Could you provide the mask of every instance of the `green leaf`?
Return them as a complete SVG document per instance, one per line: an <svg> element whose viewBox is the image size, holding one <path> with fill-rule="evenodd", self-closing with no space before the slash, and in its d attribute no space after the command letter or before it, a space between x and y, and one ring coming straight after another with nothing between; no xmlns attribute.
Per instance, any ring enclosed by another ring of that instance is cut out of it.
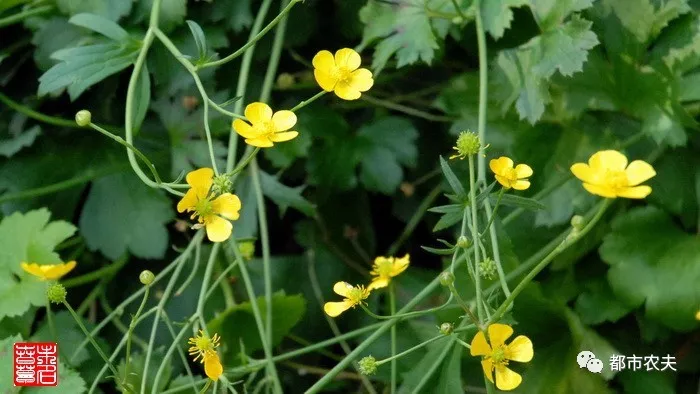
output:
<svg viewBox="0 0 700 394"><path fill-rule="evenodd" d="M207 53L207 49L206 38L202 29L196 22L191 20L186 20L196 44L198 51L198 60L201 61L206 59Z"/></svg>
<svg viewBox="0 0 700 394"><path fill-rule="evenodd" d="M381 39L375 50L372 68L379 70L383 69L391 57L396 56L398 68L420 61L430 64L434 58L435 52L439 47L439 43L447 34L451 22L441 18L430 18L426 10L454 12L454 8L450 2L439 0L406 0L401 3L371 1L359 11L360 20L365 24L363 42L368 43L377 39Z"/></svg>
<svg viewBox="0 0 700 394"><path fill-rule="evenodd" d="M68 47L78 45L79 40L83 39L84 35L84 30L69 23L66 19L59 17L54 17L42 23L35 32L32 38L32 43L35 47L34 54L34 60L38 67L43 71L47 70L56 63L50 56L58 50Z"/></svg>
<svg viewBox="0 0 700 394"><path fill-rule="evenodd" d="M449 357L443 364L438 380L437 393L446 394L463 394L464 390L462 384L461 364L462 356L465 350L461 345L455 345Z"/></svg>
<svg viewBox="0 0 700 394"><path fill-rule="evenodd" d="M603 369L601 374L606 380L610 380L616 375L617 371L612 370L608 361L613 355L620 354L606 339L599 335L596 331L585 326L574 312L566 307L565 313L574 341L579 344L578 348L581 350L588 350L595 354L598 359L603 360Z"/></svg>
<svg viewBox="0 0 700 394"><path fill-rule="evenodd" d="M576 300L575 309L582 322L589 325L596 325L605 322L616 322L621 318L631 312L631 308L618 300L607 282L604 278L595 278L584 285L587 290L580 294Z"/></svg>
<svg viewBox="0 0 700 394"><path fill-rule="evenodd" d="M55 52L51 57L61 61L46 72L39 78L39 83L38 95L44 95L67 87L71 100L75 100L88 88L109 76L126 68L135 61L139 48L112 41L105 43L65 49Z"/></svg>
<svg viewBox="0 0 700 394"><path fill-rule="evenodd" d="M275 145L274 149L265 149L264 152L265 158L269 160L272 164L274 166L278 168L287 168L293 164L296 159L307 157L310 148L312 144L311 136L308 133L300 132L299 136L282 144Z"/></svg>
<svg viewBox="0 0 700 394"><path fill-rule="evenodd" d="M14 353L14 343L23 341L22 335L14 335L0 340L0 392L4 394L13 394L18 393L20 388L14 387L13 383L14 379L13 375Z"/></svg>
<svg viewBox="0 0 700 394"><path fill-rule="evenodd" d="M428 209L429 212L441 213L445 214L446 213L462 213L464 208L464 205L460 204L451 204L447 205L433 207Z"/></svg>
<svg viewBox="0 0 700 394"><path fill-rule="evenodd" d="M690 148L669 150L668 154L662 156L653 164L658 175L652 178L647 184L652 187L653 193L648 197L649 201L661 207L668 212L678 217L686 228L691 228L697 224L698 214L698 197L694 186L695 182L696 172L688 169L697 168L700 164L696 152Z"/></svg>
<svg viewBox="0 0 700 394"><path fill-rule="evenodd" d="M436 363L442 362L450 351L452 346L449 345L447 337L445 339L439 340L434 344L427 346L428 352L422 352L424 355L417 364L406 373L401 374L401 384L397 392L401 393L412 392L418 384L423 379L426 370Z"/></svg>
<svg viewBox="0 0 700 394"><path fill-rule="evenodd" d="M116 41L126 41L129 37L128 33L120 26L116 23L99 15L87 13L83 13L72 16L69 20L69 23L78 26L83 27L103 35Z"/></svg>
<svg viewBox="0 0 700 394"><path fill-rule="evenodd" d="M466 193L464 187L450 167L448 163L445 159L440 156L440 163L443 174L448 182L454 193L460 198L466 198Z"/></svg>
<svg viewBox="0 0 700 394"><path fill-rule="evenodd" d="M304 198L301 194L305 187L304 186L293 188L284 185L277 180L277 178L260 170L260 181L263 194L273 200L279 207L282 214L290 206L310 217L316 216L316 210L314 205Z"/></svg>
<svg viewBox="0 0 700 394"><path fill-rule="evenodd" d="M665 29L663 33L654 44L650 55L651 59L650 63L662 62L675 72L681 74L696 68L700 63L700 16L693 14L682 17L678 23L673 23L669 28ZM687 87L681 84L680 90Z"/></svg>
<svg viewBox="0 0 700 394"><path fill-rule="evenodd" d="M32 306L41 306L46 304L46 284L33 277L28 277L29 274L23 275L23 279L19 280L15 279L8 270L0 270L0 318L19 316L25 313Z"/></svg>
<svg viewBox="0 0 700 394"><path fill-rule="evenodd" d="M135 133L138 133L144 120L149 107L151 96L150 76L147 65L144 64L137 79L133 104L134 108L133 114L134 114L133 126Z"/></svg>
<svg viewBox="0 0 700 394"><path fill-rule="evenodd" d="M528 0L493 0L480 3L481 9L481 15L484 27L496 40L502 37L506 29L510 28L513 17L513 13L510 8L519 7L523 5L528 4Z"/></svg>
<svg viewBox="0 0 700 394"><path fill-rule="evenodd" d="M240 341L242 341L248 354L262 348L250 301L246 301L238 304L226 310L208 323L209 332L217 332L222 334L222 340L228 348L227 356L231 357L224 361L224 364L239 364L238 357L240 350ZM272 302L273 314L273 325L272 346L277 346L283 338L301 319L306 309L306 300L300 295L287 295L282 291L274 293ZM256 301L264 322L266 314L265 297L258 297Z"/></svg>
<svg viewBox="0 0 700 394"><path fill-rule="evenodd" d="M223 20L225 23L227 28L237 33L252 26L253 20L253 15L251 11L251 0L238 0L234 1L218 1L211 3L212 10L211 17L213 22L219 22Z"/></svg>
<svg viewBox="0 0 700 394"><path fill-rule="evenodd" d="M421 245L421 248L426 251L433 254L440 255L452 255L454 252L455 248L435 248L424 246Z"/></svg>
<svg viewBox="0 0 700 394"><path fill-rule="evenodd" d="M187 14L187 0L162 0L162 4L160 5L159 26L160 29L167 33L173 30L174 28L183 23ZM139 12L143 15L149 15L153 4L153 0L138 0L138 4Z"/></svg>
<svg viewBox="0 0 700 394"><path fill-rule="evenodd" d="M71 366L76 367L82 364L90 358L89 352L90 346L85 347L73 357L74 349L75 351L85 338L84 334L80 329L73 318L68 311L53 312L53 323L56 330L56 339L52 335L51 330L46 318L30 338L30 341L44 342L57 342L61 353L67 357L70 361ZM98 357L100 355L94 354Z"/></svg>
<svg viewBox="0 0 700 394"><path fill-rule="evenodd" d="M560 24L564 21L566 17L575 12L581 11L591 6L594 0L530 0L533 13L538 24L543 31L547 31L555 29Z"/></svg>
<svg viewBox="0 0 700 394"><path fill-rule="evenodd" d="M546 206L540 202L536 200L515 195L509 194L504 193L500 200L502 205L518 207L523 208L529 210L541 210L546 209ZM497 199L497 195L491 194L490 199L494 204Z"/></svg>
<svg viewBox="0 0 700 394"><path fill-rule="evenodd" d="M80 375L79 373L69 368L61 361L59 361L58 370L58 380L59 384L57 386L41 387L27 387L22 390L22 393L37 394L60 394L71 393L80 394L87 391L86 383Z"/></svg>
<svg viewBox="0 0 700 394"><path fill-rule="evenodd" d="M131 356L131 361L129 371L129 375L126 380L128 385L132 388L132 392L163 392L167 386L171 376L173 367L171 360L164 360L165 348L162 347L155 350L152 354L148 364L148 376L146 380L145 390L141 390L142 384L143 372L145 368L145 355L140 352L133 352ZM154 381L159 368L162 363L165 363L165 367L161 376L158 387L153 387ZM124 377L125 367L125 362L123 358L117 367L120 381Z"/></svg>
<svg viewBox="0 0 700 394"><path fill-rule="evenodd" d="M603 5L607 12L612 11L619 19L624 27L634 34L638 41L645 43L656 37L669 22L677 17L690 11L691 10L686 0L668 0L664 1L640 0L604 0Z"/></svg>
<svg viewBox="0 0 700 394"><path fill-rule="evenodd" d="M32 145L37 137L41 134L41 126L36 125L18 135L13 136L8 139L0 140L0 155L2 155L9 158L24 148Z"/></svg>
<svg viewBox="0 0 700 394"><path fill-rule="evenodd" d="M93 184L82 211L80 219L80 229L89 249L98 250L111 259L116 260L128 250L136 256L143 258L162 258L167 250L168 242L168 234L165 224L172 220L173 214L170 201L161 191L147 187L133 174L125 173L97 179Z"/></svg>
<svg viewBox="0 0 700 394"><path fill-rule="evenodd" d="M641 208L636 208L617 218L613 223L611 232L605 237L600 249L601 258L611 266L608 272L608 280L617 297L628 306L635 308L644 305L647 317L663 325L678 331L687 331L698 327L694 317L698 307L696 299L700 299L700 288L697 284L700 279L700 243L695 235L687 234L675 225L673 221L667 214L655 207L649 206Z"/></svg>
<svg viewBox="0 0 700 394"><path fill-rule="evenodd" d="M132 1L116 0L83 0L79 1L73 0L56 0L56 4L61 12L65 14L72 15L83 13L95 14L103 17L111 21L116 21L130 12L132 7Z"/></svg>
<svg viewBox="0 0 700 394"><path fill-rule="evenodd" d="M463 216L463 212L462 211L458 212L452 212L444 214L435 225L431 231L436 232L450 227L458 223L462 220Z"/></svg>

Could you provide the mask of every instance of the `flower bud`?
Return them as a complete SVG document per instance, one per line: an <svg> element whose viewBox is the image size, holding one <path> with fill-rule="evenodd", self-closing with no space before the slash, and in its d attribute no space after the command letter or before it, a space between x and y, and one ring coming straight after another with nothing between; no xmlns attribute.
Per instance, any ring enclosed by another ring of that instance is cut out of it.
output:
<svg viewBox="0 0 700 394"><path fill-rule="evenodd" d="M359 372L363 375L372 375L376 373L377 368L376 359L372 356L368 356L363 358L358 362L358 366Z"/></svg>
<svg viewBox="0 0 700 394"><path fill-rule="evenodd" d="M155 278L155 275L149 270L145 270L140 273L139 278L140 282L143 284L148 286L148 285L152 284Z"/></svg>
<svg viewBox="0 0 700 394"><path fill-rule="evenodd" d="M452 323L444 322L446 323L442 323L439 328L440 333L444 335L449 335L453 332L454 326Z"/></svg>
<svg viewBox="0 0 700 394"><path fill-rule="evenodd" d="M250 241L245 241L247 242L243 242L239 243L239 251L244 259L249 260L250 260L254 257L255 249L255 243Z"/></svg>
<svg viewBox="0 0 700 394"><path fill-rule="evenodd" d="M462 235L462 236L459 237L457 241L457 246L463 249L465 249L471 246L471 242L467 237Z"/></svg>
<svg viewBox="0 0 700 394"><path fill-rule="evenodd" d="M213 178L212 191L217 195L228 193L231 191L233 184L231 180L227 174L221 174Z"/></svg>
<svg viewBox="0 0 700 394"><path fill-rule="evenodd" d="M457 137L456 145L453 149L457 150L457 155L453 156L463 158L477 154L481 148L481 144L478 135L472 132L464 131Z"/></svg>
<svg viewBox="0 0 700 394"><path fill-rule="evenodd" d="M282 90L291 88L296 82L295 78L292 74L286 73L282 73L278 76L277 81L277 87Z"/></svg>
<svg viewBox="0 0 700 394"><path fill-rule="evenodd" d="M464 20L461 16L455 16L457 17L453 17L451 21L452 21L453 24L462 24Z"/></svg>
<svg viewBox="0 0 700 394"><path fill-rule="evenodd" d="M583 229L584 225L584 219L582 216L578 215L574 215L571 219L571 225L575 230L580 231Z"/></svg>
<svg viewBox="0 0 700 394"><path fill-rule="evenodd" d="M91 112L87 110L80 110L80 111L76 113L75 118L76 123L80 126L83 127L89 126L91 122Z"/></svg>
<svg viewBox="0 0 700 394"><path fill-rule="evenodd" d="M493 280L497 277L496 272L496 265L494 260L489 257L487 257L478 264L478 272L481 277L489 280Z"/></svg>
<svg viewBox="0 0 700 394"><path fill-rule="evenodd" d="M50 302L58 304L62 303L66 300L67 292L64 286L58 283L54 283L48 287L47 292L47 297Z"/></svg>
<svg viewBox="0 0 700 394"><path fill-rule="evenodd" d="M446 287L450 287L454 283L455 277L451 272L445 271L440 274L439 279L440 282L442 286Z"/></svg>

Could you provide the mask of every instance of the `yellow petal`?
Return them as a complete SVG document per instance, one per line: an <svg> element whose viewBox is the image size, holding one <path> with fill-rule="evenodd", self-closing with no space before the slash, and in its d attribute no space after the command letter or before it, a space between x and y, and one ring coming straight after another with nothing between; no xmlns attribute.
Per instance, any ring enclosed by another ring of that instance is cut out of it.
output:
<svg viewBox="0 0 700 394"><path fill-rule="evenodd" d="M525 190L529 188L530 186L530 182L525 180L517 180L516 182L512 183L512 188L516 190Z"/></svg>
<svg viewBox="0 0 700 394"><path fill-rule="evenodd" d="M404 257L400 258L396 258L393 263L391 271L390 276L394 277L400 274L408 268L410 261L410 257L407 253Z"/></svg>
<svg viewBox="0 0 700 394"><path fill-rule="evenodd" d="M361 92L348 83L343 81L339 81L335 86L334 91L339 98L346 100L355 100L361 98Z"/></svg>
<svg viewBox="0 0 700 394"><path fill-rule="evenodd" d="M655 176L656 172L651 165L641 160L636 160L629 164L629 165L625 171L628 178L629 185L634 186L638 185L647 180Z"/></svg>
<svg viewBox="0 0 700 394"><path fill-rule="evenodd" d="M274 113L272 117L272 121L275 127L274 131L279 132L288 130L292 128L296 124L297 120L297 116L292 112L288 110L282 110Z"/></svg>
<svg viewBox="0 0 700 394"><path fill-rule="evenodd" d="M513 162L509 157L502 156L497 159L493 159L489 161L489 166L492 172L497 175L503 176L505 171L505 170L509 169L513 167Z"/></svg>
<svg viewBox="0 0 700 394"><path fill-rule="evenodd" d="M496 385L499 390L507 391L512 390L518 386L519 386L522 381L522 377L517 373L504 366L496 366L495 374L496 376Z"/></svg>
<svg viewBox="0 0 700 394"><path fill-rule="evenodd" d="M25 262L21 262L20 266L25 271L37 277L42 280L55 280L60 278L76 267L76 261L71 261L67 263L46 265L41 265L34 263L29 264Z"/></svg>
<svg viewBox="0 0 700 394"><path fill-rule="evenodd" d="M583 163L576 163L569 168L573 174L580 180L584 182L589 183L595 184L599 183L599 174L595 173L591 167L587 164Z"/></svg>
<svg viewBox="0 0 700 394"><path fill-rule="evenodd" d="M513 334L513 330L511 326L503 324L496 323L489 326L488 329L489 339L492 347L497 348L504 344L507 339Z"/></svg>
<svg viewBox="0 0 700 394"><path fill-rule="evenodd" d="M258 123L268 122L272 119L273 111L267 104L259 102L255 102L246 106L244 113L245 117L254 125Z"/></svg>
<svg viewBox="0 0 700 394"><path fill-rule="evenodd" d="M490 358L488 359L483 359L481 362L482 368L484 373L488 380L492 383L494 383L493 376L493 363L491 359Z"/></svg>
<svg viewBox="0 0 700 394"><path fill-rule="evenodd" d="M642 199L648 196L652 191L651 187L645 185L641 186L631 187L618 192L617 195L619 197L634 199Z"/></svg>
<svg viewBox="0 0 700 394"><path fill-rule="evenodd" d="M206 231L208 239L212 242L222 242L226 240L230 237L232 230L232 225L229 221L218 216L213 215L204 219Z"/></svg>
<svg viewBox="0 0 700 394"><path fill-rule="evenodd" d="M241 202L239 198L235 195L230 193L224 193L212 201L212 207L215 213L227 219L236 220L240 217L239 212L241 208Z"/></svg>
<svg viewBox="0 0 700 394"><path fill-rule="evenodd" d="M519 362L528 362L532 360L534 354L533 349L533 345L530 339L523 335L518 335L510 344L506 346L505 356L507 359Z"/></svg>
<svg viewBox="0 0 700 394"><path fill-rule="evenodd" d="M213 381L217 381L223 372L223 368L217 353L213 352L208 352L204 357L204 367L206 375Z"/></svg>
<svg viewBox="0 0 700 394"><path fill-rule="evenodd" d="M511 183L509 179L497 174L496 173L495 177L499 184L501 184L504 188L508 189L511 188Z"/></svg>
<svg viewBox="0 0 700 394"><path fill-rule="evenodd" d="M264 148L267 147L272 147L273 145L272 141L266 136L256 137L258 138L245 139L246 143L252 146Z"/></svg>
<svg viewBox="0 0 700 394"><path fill-rule="evenodd" d="M202 168L189 172L186 177L187 182L193 189L197 189L197 193L201 193L203 189L204 191L208 192L213 182L214 171L210 168ZM206 193L205 195L199 197L206 197Z"/></svg>
<svg viewBox="0 0 700 394"><path fill-rule="evenodd" d="M623 171L627 165L628 162L626 157L620 152L613 150L606 150L604 151L600 151L591 156L589 163L590 167L595 171L601 170Z"/></svg>
<svg viewBox="0 0 700 394"><path fill-rule="evenodd" d="M528 177L532 176L533 172L532 168L529 166L525 164L518 164L515 168L517 178L520 179L528 178Z"/></svg>
<svg viewBox="0 0 700 394"><path fill-rule="evenodd" d="M335 293L344 297L349 297L350 292L355 288L347 282L338 282L334 284L333 290Z"/></svg>
<svg viewBox="0 0 700 394"><path fill-rule="evenodd" d="M586 183L583 183L584 188L589 192L596 195L608 198L613 198L617 197L617 196L614 190L608 187Z"/></svg>
<svg viewBox="0 0 700 394"><path fill-rule="evenodd" d="M312 61L313 67L316 69L327 72L336 67L335 60L332 53L326 50L322 50L317 53L314 57Z"/></svg>
<svg viewBox="0 0 700 394"><path fill-rule="evenodd" d="M350 76L350 85L355 89L361 92L367 91L372 87L374 82L371 71L367 69L364 68L353 71Z"/></svg>
<svg viewBox="0 0 700 394"><path fill-rule="evenodd" d="M177 206L177 212L181 213L189 209L193 209L199 200L198 194L200 194L200 190L195 188L189 189L178 203Z"/></svg>
<svg viewBox="0 0 700 394"><path fill-rule="evenodd" d="M333 76L334 74L324 71L317 69L314 72L314 76L316 80L319 85L324 91L331 92L335 87L338 81L338 78Z"/></svg>
<svg viewBox="0 0 700 394"><path fill-rule="evenodd" d="M699 320L700 322L700 309L696 314L695 316L696 320Z"/></svg>
<svg viewBox="0 0 700 394"><path fill-rule="evenodd" d="M288 141L297 137L299 133L296 131L287 131L289 132L285 132L275 133L269 136L269 139L274 142L283 142Z"/></svg>
<svg viewBox="0 0 700 394"><path fill-rule="evenodd" d="M335 63L337 67L344 67L349 71L353 71L359 68L361 61L361 57L357 52L352 49L348 48L344 48L339 50L335 54Z"/></svg>
<svg viewBox="0 0 700 394"><path fill-rule="evenodd" d="M246 122L241 119L235 119L232 124L232 126L236 132L240 135L245 138L254 138L259 137L260 133L255 131L255 130L250 124Z"/></svg>
<svg viewBox="0 0 700 394"><path fill-rule="evenodd" d="M387 287L389 283L389 278L375 277L372 281L368 287L368 290L372 290Z"/></svg>
<svg viewBox="0 0 700 394"><path fill-rule="evenodd" d="M344 301L340 302L328 302L324 304L324 312L328 315L332 317L336 317L353 306L352 302L348 301Z"/></svg>
<svg viewBox="0 0 700 394"><path fill-rule="evenodd" d="M483 332L482 331L478 331L473 338L471 342L470 354L473 356L481 356L490 354L492 351L491 347L488 343Z"/></svg>

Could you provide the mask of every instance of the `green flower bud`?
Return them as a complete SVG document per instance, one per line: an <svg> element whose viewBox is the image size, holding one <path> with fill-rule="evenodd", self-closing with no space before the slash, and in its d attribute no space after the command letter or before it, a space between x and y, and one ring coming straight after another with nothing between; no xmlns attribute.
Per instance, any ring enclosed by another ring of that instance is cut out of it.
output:
<svg viewBox="0 0 700 394"><path fill-rule="evenodd" d="M58 283L53 283L48 287L46 295L50 302L58 304L62 303L66 300L67 292L64 286Z"/></svg>
<svg viewBox="0 0 700 394"><path fill-rule="evenodd" d="M296 81L295 77L291 74L287 73L282 73L278 76L277 81L277 87L282 90L292 88L296 82Z"/></svg>
<svg viewBox="0 0 700 394"><path fill-rule="evenodd" d="M363 375L372 375L376 373L377 368L376 359L372 356L368 356L363 358L358 362L358 366L359 372Z"/></svg>
<svg viewBox="0 0 700 394"><path fill-rule="evenodd" d="M250 241L245 241L247 242L241 242L239 245L239 250L243 258L247 260L251 260L254 256L255 250L255 243Z"/></svg>
<svg viewBox="0 0 700 394"><path fill-rule="evenodd" d="M464 20L461 16L457 16L452 18L452 23L455 24L462 24Z"/></svg>
<svg viewBox="0 0 700 394"><path fill-rule="evenodd" d="M439 328L440 333L444 335L449 335L453 332L454 326L452 323L444 322L446 323L442 323Z"/></svg>
<svg viewBox="0 0 700 394"><path fill-rule="evenodd" d="M462 235L462 236L459 237L457 241L457 246L463 249L465 249L471 246L471 242L467 237Z"/></svg>
<svg viewBox="0 0 700 394"><path fill-rule="evenodd" d="M495 261L489 257L487 257L478 264L478 271L480 276L485 279L492 280L497 277L496 273L497 271Z"/></svg>
<svg viewBox="0 0 700 394"><path fill-rule="evenodd" d="M217 195L228 193L231 191L233 184L231 180L227 174L221 174L213 178L212 191Z"/></svg>
<svg viewBox="0 0 700 394"><path fill-rule="evenodd" d="M571 225L575 230L579 231L583 229L584 225L584 219L582 216L578 215L574 215L571 219Z"/></svg>
<svg viewBox="0 0 700 394"><path fill-rule="evenodd" d="M440 274L439 279L440 282L442 286L447 287L451 286L454 283L455 277L451 272L445 271Z"/></svg>
<svg viewBox="0 0 700 394"><path fill-rule="evenodd" d="M468 156L476 155L481 148L481 144L477 134L473 133L474 132L462 131L458 137L455 148L453 147L457 152L457 154L450 157L453 158L458 157L462 159Z"/></svg>
<svg viewBox="0 0 700 394"><path fill-rule="evenodd" d="M140 282L143 284L148 286L148 285L152 284L155 278L155 275L149 270L145 270L140 273L139 278Z"/></svg>
<svg viewBox="0 0 700 394"><path fill-rule="evenodd" d="M91 112L87 110L80 110L80 111L76 113L75 118L76 123L80 126L83 127L89 126L91 122Z"/></svg>

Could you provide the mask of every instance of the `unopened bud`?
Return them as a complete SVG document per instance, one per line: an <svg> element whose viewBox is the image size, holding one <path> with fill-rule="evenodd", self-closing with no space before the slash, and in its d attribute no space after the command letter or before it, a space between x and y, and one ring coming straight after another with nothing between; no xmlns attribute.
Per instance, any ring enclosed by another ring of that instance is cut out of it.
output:
<svg viewBox="0 0 700 394"><path fill-rule="evenodd" d="M439 279L441 285L445 287L449 287L453 285L455 278L454 274L450 273L452 272L445 271L440 274Z"/></svg>
<svg viewBox="0 0 700 394"><path fill-rule="evenodd" d="M358 363L358 368L359 372L363 375L372 375L376 373L377 368L376 359L372 356L368 356L361 359Z"/></svg>
<svg viewBox="0 0 700 394"><path fill-rule="evenodd" d="M454 326L452 323L444 322L446 323L442 323L439 328L440 333L444 335L449 335L453 332Z"/></svg>
<svg viewBox="0 0 700 394"><path fill-rule="evenodd" d="M76 123L80 126L83 127L89 126L91 122L91 112L87 110L80 110L80 111L76 113L75 118Z"/></svg>
<svg viewBox="0 0 700 394"><path fill-rule="evenodd" d="M139 278L140 282L143 284L148 286L148 285L152 284L155 278L155 275L149 270L145 270L140 273Z"/></svg>
<svg viewBox="0 0 700 394"><path fill-rule="evenodd" d="M584 219L582 216L578 215L574 215L571 219L571 225L575 230L579 231L583 229L584 225Z"/></svg>
<svg viewBox="0 0 700 394"><path fill-rule="evenodd" d="M48 287L47 292L47 297L50 302L58 304L62 303L66 300L67 292L64 286L58 283L54 283Z"/></svg>
<svg viewBox="0 0 700 394"><path fill-rule="evenodd" d="M463 249L465 249L471 246L471 242L467 237L462 235L462 236L459 237L457 241L457 246Z"/></svg>
<svg viewBox="0 0 700 394"><path fill-rule="evenodd" d="M253 242L248 241L244 242L239 243L239 251L244 259L249 260L253 258L255 251L255 243Z"/></svg>
<svg viewBox="0 0 700 394"><path fill-rule="evenodd" d="M489 257L487 257L478 264L478 271L480 276L485 279L492 280L497 277L496 272L496 265L494 260Z"/></svg>
<svg viewBox="0 0 700 394"><path fill-rule="evenodd" d="M282 90L292 88L296 82L296 81L295 77L291 74L287 73L282 73L278 76L277 81L277 87Z"/></svg>

